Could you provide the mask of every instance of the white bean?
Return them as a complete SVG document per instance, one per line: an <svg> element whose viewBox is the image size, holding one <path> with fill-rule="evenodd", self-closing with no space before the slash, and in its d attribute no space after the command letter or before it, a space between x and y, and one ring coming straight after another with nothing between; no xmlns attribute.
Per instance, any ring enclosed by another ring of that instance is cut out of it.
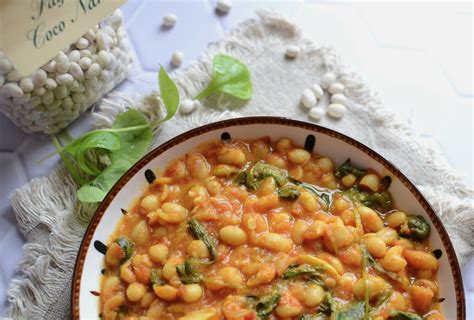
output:
<svg viewBox="0 0 474 320"><path fill-rule="evenodd" d="M51 104L54 100L54 95L53 91L48 90L43 96L42 98L42 102L46 105L47 105Z"/></svg>
<svg viewBox="0 0 474 320"><path fill-rule="evenodd" d="M328 90L331 94L343 93L345 88L345 86L341 83L332 83Z"/></svg>
<svg viewBox="0 0 474 320"><path fill-rule="evenodd" d="M176 23L177 19L176 15L172 13L169 13L163 17L163 20L162 25L168 28L172 28Z"/></svg>
<svg viewBox="0 0 474 320"><path fill-rule="evenodd" d="M312 90L309 89L305 89L302 94L301 97L301 102L303 106L309 109L313 107L317 104L317 99Z"/></svg>
<svg viewBox="0 0 474 320"><path fill-rule="evenodd" d="M286 47L285 56L291 59L295 58L300 54L301 50L299 46L293 45L289 45Z"/></svg>
<svg viewBox="0 0 474 320"><path fill-rule="evenodd" d="M54 89L54 94L57 99L62 99L66 97L69 94L67 86L63 85L61 85Z"/></svg>
<svg viewBox="0 0 474 320"><path fill-rule="evenodd" d="M73 106L73 102L72 98L68 96L69 97L65 97L62 101L62 108L66 110L71 110L72 106Z"/></svg>
<svg viewBox="0 0 474 320"><path fill-rule="evenodd" d="M96 77L100 74L101 68L99 64L97 63L93 63L89 69L87 70L86 75L86 79L90 79Z"/></svg>
<svg viewBox="0 0 474 320"><path fill-rule="evenodd" d="M43 87L46 81L47 77L47 75L45 71L41 69L38 69L37 71L33 73L32 78L34 84L36 88Z"/></svg>
<svg viewBox="0 0 474 320"><path fill-rule="evenodd" d="M98 53L96 62L102 67L105 68L109 65L110 61L108 53L104 50L102 50Z"/></svg>
<svg viewBox="0 0 474 320"><path fill-rule="evenodd" d="M217 0L216 7L217 10L222 13L227 13L231 10L232 6L232 1L230 0Z"/></svg>
<svg viewBox="0 0 474 320"><path fill-rule="evenodd" d="M57 72L61 73L65 73L68 71L69 67L69 61L67 56L62 52L60 52L56 59L57 64L56 68Z"/></svg>
<svg viewBox="0 0 474 320"><path fill-rule="evenodd" d="M57 62L55 60L51 60L42 67L42 69L46 71L51 73L56 71Z"/></svg>
<svg viewBox="0 0 474 320"><path fill-rule="evenodd" d="M81 59L83 57L87 57L90 58L92 54L89 50L85 49L81 50L80 51L81 55Z"/></svg>
<svg viewBox="0 0 474 320"><path fill-rule="evenodd" d="M324 92L320 85L316 84L314 84L311 88L311 89L315 95L318 99L322 98L324 94Z"/></svg>
<svg viewBox="0 0 474 320"><path fill-rule="evenodd" d="M330 104L327 108L327 113L332 117L337 118L341 118L345 115L346 111L346 107L345 106L341 104L337 104L333 103L334 104Z"/></svg>
<svg viewBox="0 0 474 320"><path fill-rule="evenodd" d="M0 60L0 75L3 75L9 73L12 69L12 65L7 59L3 58L1 59Z"/></svg>
<svg viewBox="0 0 474 320"><path fill-rule="evenodd" d="M333 73L329 72L325 74L324 74L322 79L321 82L321 87L325 89L328 89L334 81L335 81L336 77Z"/></svg>
<svg viewBox="0 0 474 320"><path fill-rule="evenodd" d="M72 75L67 73L63 74L61 74L57 75L55 79L57 83L57 84L62 85L68 85L72 83L74 79Z"/></svg>
<svg viewBox="0 0 474 320"><path fill-rule="evenodd" d="M34 89L34 84L31 78L29 77L25 77L27 78L23 78L20 82L20 86L23 91L29 93L27 92L32 92Z"/></svg>
<svg viewBox="0 0 474 320"><path fill-rule="evenodd" d="M90 41L91 42L93 42L95 40L96 36L96 34L94 30L93 29L89 29L84 35L83 37Z"/></svg>
<svg viewBox="0 0 474 320"><path fill-rule="evenodd" d="M88 47L89 45L89 40L85 39L87 38L81 37L75 44L75 46L79 49L84 49Z"/></svg>
<svg viewBox="0 0 474 320"><path fill-rule="evenodd" d="M13 70L6 75L6 79L9 81L20 81L23 77L18 71L14 70Z"/></svg>
<svg viewBox="0 0 474 320"><path fill-rule="evenodd" d="M180 105L179 109L181 113L187 114L193 111L195 107L195 105L192 100L188 99L184 99L180 104Z"/></svg>
<svg viewBox="0 0 474 320"><path fill-rule="evenodd" d="M42 96L46 94L47 90L43 87L38 87L40 88L35 88L34 92L33 90L33 94L34 94L38 96Z"/></svg>
<svg viewBox="0 0 474 320"><path fill-rule="evenodd" d="M84 78L84 74L82 70L78 64L74 62L73 61L70 65L69 72L74 78L80 81L82 81Z"/></svg>
<svg viewBox="0 0 474 320"><path fill-rule="evenodd" d="M174 66L178 67L182 64L184 57L183 53L180 51L174 51L171 58L171 62Z"/></svg>
<svg viewBox="0 0 474 320"><path fill-rule="evenodd" d="M331 102L334 103L345 105L346 101L346 98L344 94L342 93L336 93L331 96Z"/></svg>
<svg viewBox="0 0 474 320"><path fill-rule="evenodd" d="M46 79L45 83L45 87L48 89L52 90L56 88L57 86L57 84L55 80L51 78L47 78L49 79Z"/></svg>
<svg viewBox="0 0 474 320"><path fill-rule="evenodd" d="M81 57L81 55L79 51L77 50L73 50L68 54L68 58L70 62L77 62Z"/></svg>
<svg viewBox="0 0 474 320"><path fill-rule="evenodd" d="M78 63L82 70L86 70L89 69L92 63L91 59L88 57L82 57L79 61Z"/></svg>
<svg viewBox="0 0 474 320"><path fill-rule="evenodd" d="M4 92L7 94L5 95L15 98L19 98L23 96L24 94L23 90L15 83L7 83L2 87Z"/></svg>
<svg viewBox="0 0 474 320"><path fill-rule="evenodd" d="M110 40L112 40L108 38L110 38L105 32L99 31L96 33L96 37L97 47L100 49L104 49L108 50L110 45Z"/></svg>
<svg viewBox="0 0 474 320"><path fill-rule="evenodd" d="M317 107L313 107L309 112L309 116L314 119L316 120L320 120L324 115L324 110L321 108Z"/></svg>
<svg viewBox="0 0 474 320"><path fill-rule="evenodd" d="M80 103L84 102L86 98L84 94L82 93L77 93L77 92L72 95L73 102L74 101L76 103Z"/></svg>

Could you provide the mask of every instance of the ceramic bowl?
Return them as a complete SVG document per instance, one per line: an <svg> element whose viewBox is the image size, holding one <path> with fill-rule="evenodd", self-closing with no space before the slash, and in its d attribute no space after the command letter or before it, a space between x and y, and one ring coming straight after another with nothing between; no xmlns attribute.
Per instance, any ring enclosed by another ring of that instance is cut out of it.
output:
<svg viewBox="0 0 474 320"><path fill-rule="evenodd" d="M86 232L77 258L72 286L72 310L74 319L89 319L98 318L100 282L106 243L122 215L122 208L128 208L133 200L139 197L147 186L145 171L149 169L165 168L173 160L193 150L201 143L223 138L252 139L268 135L273 141L283 137L287 137L319 154L326 155L339 164L350 158L353 163L360 166L373 168L382 175L392 176L392 183L389 190L398 206L403 211L423 216L430 222L432 229L429 239L433 249L441 250L439 274L440 297L444 298L442 309L446 320L465 320L465 303L460 268L447 232L429 204L416 187L396 167L374 151L350 137L329 129L309 123L274 117L246 117L216 122L191 130L176 137L158 147L146 155L125 174L111 190L96 212Z"/></svg>

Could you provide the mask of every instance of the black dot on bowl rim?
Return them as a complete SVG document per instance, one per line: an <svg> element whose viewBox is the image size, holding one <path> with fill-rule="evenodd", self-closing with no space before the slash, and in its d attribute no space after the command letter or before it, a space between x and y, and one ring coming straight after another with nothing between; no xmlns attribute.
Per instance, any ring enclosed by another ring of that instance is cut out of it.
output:
<svg viewBox="0 0 474 320"><path fill-rule="evenodd" d="M96 291L92 290L91 289L90 293L95 296L100 296L100 293Z"/></svg>
<svg viewBox="0 0 474 320"><path fill-rule="evenodd" d="M223 132L221 135L221 140L226 141L231 140L231 135L227 132Z"/></svg>
<svg viewBox="0 0 474 320"><path fill-rule="evenodd" d="M443 298L439 298L438 301L438 303L441 303L445 301L447 299Z"/></svg>
<svg viewBox="0 0 474 320"><path fill-rule="evenodd" d="M99 252L105 255L107 250L107 246L102 242L98 240L97 240L95 241L94 242L94 248Z"/></svg>
<svg viewBox="0 0 474 320"><path fill-rule="evenodd" d="M436 249L432 251L432 252L436 259L440 259L442 257L443 253L441 249Z"/></svg>
<svg viewBox="0 0 474 320"><path fill-rule="evenodd" d="M313 152L316 141L316 139L314 135L311 134L307 136L305 140L304 147L305 150L311 153Z"/></svg>
<svg viewBox="0 0 474 320"><path fill-rule="evenodd" d="M122 214L125 215L129 212L128 211L122 208L120 209Z"/></svg>
<svg viewBox="0 0 474 320"><path fill-rule="evenodd" d="M148 182L150 184L154 182L156 178L156 176L152 170L151 169L147 169L144 174L146 179Z"/></svg>

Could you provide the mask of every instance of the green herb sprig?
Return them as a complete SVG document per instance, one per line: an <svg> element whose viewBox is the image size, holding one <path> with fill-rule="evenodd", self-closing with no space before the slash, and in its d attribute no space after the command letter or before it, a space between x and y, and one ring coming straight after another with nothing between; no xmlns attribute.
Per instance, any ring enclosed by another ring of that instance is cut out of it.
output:
<svg viewBox="0 0 474 320"><path fill-rule="evenodd" d="M134 109L129 110L119 114L111 128L91 131L76 139L68 138L64 146L57 137L53 136L52 141L67 170L79 187L77 194L80 202L93 203L102 201L110 189L129 168L145 154L151 144L153 131L157 126L173 117L179 104L179 94L176 86L161 65L158 77L161 97L166 107L166 116L162 119L150 123L142 113Z"/></svg>
<svg viewBox="0 0 474 320"><path fill-rule="evenodd" d="M250 72L245 64L234 58L227 55L218 54L213 57L213 76L211 81L207 87L197 95L194 99L201 100L215 93L224 93L226 94L242 100L248 100L252 97L253 91Z"/></svg>

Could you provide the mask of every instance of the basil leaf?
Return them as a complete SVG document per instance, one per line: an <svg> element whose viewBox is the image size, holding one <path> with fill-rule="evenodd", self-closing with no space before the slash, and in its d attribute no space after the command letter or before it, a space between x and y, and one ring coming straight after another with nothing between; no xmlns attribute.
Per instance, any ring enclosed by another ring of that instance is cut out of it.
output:
<svg viewBox="0 0 474 320"><path fill-rule="evenodd" d="M234 58L223 54L217 54L213 60L213 77L211 83L201 92L194 98L200 100L214 93L224 93L242 100L248 100L252 97L253 91L250 73L246 65Z"/></svg>
<svg viewBox="0 0 474 320"><path fill-rule="evenodd" d="M153 125L153 127L158 125L172 118L176 112L179 105L180 99L178 90L176 86L166 72L162 65L160 67L159 76L158 74L160 92L161 98L166 108L167 114L165 118L161 119Z"/></svg>

